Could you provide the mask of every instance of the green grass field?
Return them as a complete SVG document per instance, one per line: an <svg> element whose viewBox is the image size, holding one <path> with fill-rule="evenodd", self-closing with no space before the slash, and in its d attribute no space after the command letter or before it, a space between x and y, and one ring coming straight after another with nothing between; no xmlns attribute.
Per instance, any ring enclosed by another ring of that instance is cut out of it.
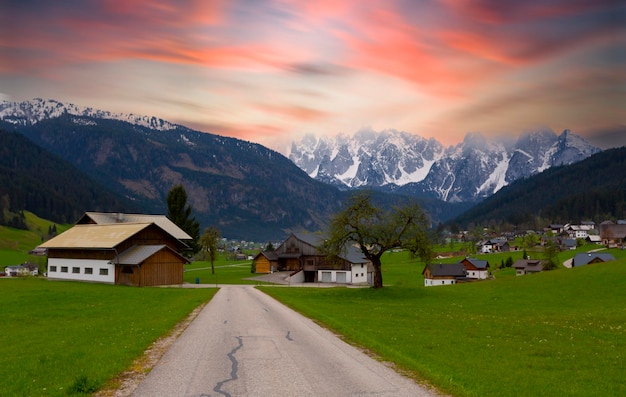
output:
<svg viewBox="0 0 626 397"><path fill-rule="evenodd" d="M49 281L39 278L0 279L0 301L3 307L0 331L4 341L0 345L0 396L63 396L81 391L94 391L131 365L134 359L140 356L152 342L169 331L195 308L210 299L217 289L137 288L88 283Z"/></svg>
<svg viewBox="0 0 626 397"><path fill-rule="evenodd" d="M389 285L381 290L340 288L332 289L317 289L260 287L263 291L343 335L350 342L369 349L386 361L390 361L443 391L456 396L626 396L626 259L573 269L564 269L516 278L509 268L499 272L505 275L494 280L440 287L423 287L421 267L400 252L385 257L383 268L385 283ZM624 258L624 251L610 250L617 257Z"/></svg>

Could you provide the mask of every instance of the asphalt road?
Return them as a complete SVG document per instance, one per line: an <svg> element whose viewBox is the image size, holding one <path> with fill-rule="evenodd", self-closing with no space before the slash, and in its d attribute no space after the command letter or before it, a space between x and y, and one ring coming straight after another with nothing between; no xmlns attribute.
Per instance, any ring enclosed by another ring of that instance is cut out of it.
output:
<svg viewBox="0 0 626 397"><path fill-rule="evenodd" d="M166 353L135 391L133 396L234 396L395 396L433 396L427 390L344 342L311 321L250 286L224 286L220 290Z"/></svg>

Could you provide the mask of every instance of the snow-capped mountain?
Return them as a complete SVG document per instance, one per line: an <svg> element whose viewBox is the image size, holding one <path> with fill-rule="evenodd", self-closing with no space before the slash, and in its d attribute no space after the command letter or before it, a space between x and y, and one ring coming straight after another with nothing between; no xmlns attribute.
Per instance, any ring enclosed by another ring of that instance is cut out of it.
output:
<svg viewBox="0 0 626 397"><path fill-rule="evenodd" d="M477 133L468 134L462 143L445 148L438 141L392 130L386 130L379 133L369 130L357 132L352 138L344 135L334 138L316 138L310 135L293 144L289 158L312 177L324 182L347 188L367 186L384 187L408 194L431 196L450 202L476 201L489 196L517 179L533 175L553 166L569 164L582 160L599 151L583 139L567 130L558 136L551 129L525 134L515 140L502 138L490 140Z"/></svg>
<svg viewBox="0 0 626 397"><path fill-rule="evenodd" d="M157 130L164 131L176 129L177 125L159 118L130 114L114 113L106 111L98 110L88 107L83 107L68 103L65 104L55 100L46 100L39 98L33 100L21 102L0 101L0 119L13 124L20 125L32 125L46 119L56 118L63 114L105 119L111 119L123 121L133 124ZM83 120L76 120L77 123L86 122Z"/></svg>
<svg viewBox="0 0 626 397"><path fill-rule="evenodd" d="M380 186L391 184L401 185L422 180L427 176L433 164L444 156L444 146L434 139L428 139L395 130L386 130L378 133L372 130L362 129L352 137L341 135L334 139L326 138L318 139L311 135L305 136L301 142L292 144L290 159L312 177L324 182L341 187Z"/></svg>

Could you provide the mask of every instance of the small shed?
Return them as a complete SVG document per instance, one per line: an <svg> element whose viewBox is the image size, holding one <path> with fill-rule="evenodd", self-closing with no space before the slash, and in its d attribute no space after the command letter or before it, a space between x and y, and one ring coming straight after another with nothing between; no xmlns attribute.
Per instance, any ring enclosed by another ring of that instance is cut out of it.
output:
<svg viewBox="0 0 626 397"><path fill-rule="evenodd" d="M278 254L274 251L262 251L253 258L255 273L273 273L278 267Z"/></svg>

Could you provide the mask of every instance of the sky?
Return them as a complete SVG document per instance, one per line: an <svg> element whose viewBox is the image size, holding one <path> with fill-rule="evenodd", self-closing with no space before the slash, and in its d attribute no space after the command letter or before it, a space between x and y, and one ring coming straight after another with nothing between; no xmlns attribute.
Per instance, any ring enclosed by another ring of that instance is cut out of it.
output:
<svg viewBox="0 0 626 397"><path fill-rule="evenodd" d="M512 136L547 127L559 133L568 128L602 148L626 145L626 2L619 0L550 0L544 1L494 0L329 0L307 1L283 0L172 0L150 1L128 0L1 0L0 5L0 99L16 101L44 98L116 112L155 116L202 131L257 142L288 155L291 143L308 133L320 136L351 135L361 129L394 129L436 139L445 145L458 144L468 132L479 132L486 136Z"/></svg>

